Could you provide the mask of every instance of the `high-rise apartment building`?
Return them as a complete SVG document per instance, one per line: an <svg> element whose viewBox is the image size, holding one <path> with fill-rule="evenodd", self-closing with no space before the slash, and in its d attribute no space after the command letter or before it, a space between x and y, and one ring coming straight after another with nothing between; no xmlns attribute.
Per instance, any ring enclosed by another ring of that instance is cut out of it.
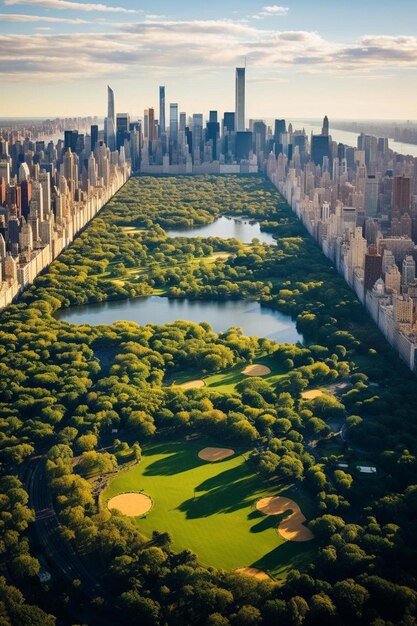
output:
<svg viewBox="0 0 417 626"><path fill-rule="evenodd" d="M165 86L160 86L159 89L159 121L160 131L161 135L165 133L166 132L165 109Z"/></svg>
<svg viewBox="0 0 417 626"><path fill-rule="evenodd" d="M407 255L404 260L402 266L402 281L405 286L407 286L415 282L416 276L416 264L414 259L411 255Z"/></svg>
<svg viewBox="0 0 417 626"><path fill-rule="evenodd" d="M364 292L372 289L375 283L378 279L382 277L382 256L377 253L376 247L370 245L368 252L365 256L364 277Z"/></svg>
<svg viewBox="0 0 417 626"><path fill-rule="evenodd" d="M395 176L393 184L392 209L392 217L397 217L398 219L403 212L408 212L410 208L411 192L411 181L409 177L403 176Z"/></svg>
<svg viewBox="0 0 417 626"><path fill-rule="evenodd" d="M108 107L107 116L105 120L105 142L111 151L115 151L116 147L115 118L114 93L112 89L108 85Z"/></svg>
<svg viewBox="0 0 417 626"><path fill-rule="evenodd" d="M376 217L378 210L378 203L379 183L378 178L374 175L368 175L368 176L365 182L365 187L364 208L366 217Z"/></svg>
<svg viewBox="0 0 417 626"><path fill-rule="evenodd" d="M245 68L236 68L235 100L235 115L236 131L241 132L246 131L245 120Z"/></svg>

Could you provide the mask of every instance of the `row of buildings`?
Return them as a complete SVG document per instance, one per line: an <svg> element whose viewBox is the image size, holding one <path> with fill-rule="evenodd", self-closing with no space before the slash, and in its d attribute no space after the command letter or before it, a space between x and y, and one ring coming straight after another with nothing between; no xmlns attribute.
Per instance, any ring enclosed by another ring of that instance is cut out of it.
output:
<svg viewBox="0 0 417 626"><path fill-rule="evenodd" d="M131 162L125 158L124 148L111 151L99 136L97 125L92 125L90 129L97 129L97 135L85 137L76 131L65 130L65 141L30 140L15 130L3 131L0 137L0 309L8 305L21 290L33 282L36 276L45 268L66 248L85 225L89 222L124 183L130 175Z"/></svg>
<svg viewBox="0 0 417 626"><path fill-rule="evenodd" d="M402 156L388 150L387 140L360 134L356 148L334 143L329 133L328 121L325 117L321 134L311 137L306 155L296 146L292 154L285 150L278 154L270 153L264 163L266 174L287 200L294 211L331 261L355 292L389 342L413 371L417 371L417 282L416 278L417 242L417 159ZM321 154L313 153L316 146L320 146Z"/></svg>

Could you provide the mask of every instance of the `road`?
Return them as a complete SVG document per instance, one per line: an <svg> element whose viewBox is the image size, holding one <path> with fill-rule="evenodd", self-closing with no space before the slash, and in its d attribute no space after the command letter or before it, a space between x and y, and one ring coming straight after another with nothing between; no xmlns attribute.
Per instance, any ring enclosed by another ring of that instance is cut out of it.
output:
<svg viewBox="0 0 417 626"><path fill-rule="evenodd" d="M80 584L78 588L86 598L87 602L84 607L79 607L83 622L90 624L99 623L106 626L114 626L118 619L107 612L107 617L102 615L98 616L89 602L97 596L101 596L108 599L108 594L94 576L84 560L72 546L61 535L59 522L53 506L52 498L48 485L46 474L46 462L44 457L38 457L31 460L28 465L25 477L25 485L29 495L29 506L35 511L36 519L34 528L42 553L52 573L67 579L71 585L74 580L79 580Z"/></svg>

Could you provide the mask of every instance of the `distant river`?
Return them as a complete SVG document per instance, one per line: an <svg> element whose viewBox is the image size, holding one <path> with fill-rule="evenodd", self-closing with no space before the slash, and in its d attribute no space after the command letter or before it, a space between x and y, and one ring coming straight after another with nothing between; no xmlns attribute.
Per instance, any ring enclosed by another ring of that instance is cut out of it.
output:
<svg viewBox="0 0 417 626"><path fill-rule="evenodd" d="M350 146L357 147L357 140L359 133L331 128L330 131L333 141ZM389 148L402 155L410 155L417 158L417 145L398 142L391 139L389 139ZM308 136L312 132L316 134L321 134L321 127L298 121L293 123L293 127L298 130L304 128Z"/></svg>
<svg viewBox="0 0 417 626"><path fill-rule="evenodd" d="M260 306L259 302L235 300L224 301L176 299L158 296L151 296L135 299L109 302L71 307L57 312L56 317L61 321L79 324L97 325L102 324L109 324L122 320L132 321L142 325L153 323L161 325L179 320L185 320L199 323L203 321L210 323L215 332L223 332L233 325L242 328L245 335L252 335L278 341L284 343L295 343L304 341L302 335L298 333L295 323L289 316L269 308Z"/></svg>
<svg viewBox="0 0 417 626"><path fill-rule="evenodd" d="M200 237L208 238L209 237L216 237L224 239L235 238L246 244L251 243L254 238L259 239L262 243L266 243L272 245L276 245L276 242L271 234L263 231L261 231L259 222L246 218L225 217L223 216L214 221L213 223L206 225L194 227L187 229L175 229L167 230L169 237L185 237L189 238Z"/></svg>

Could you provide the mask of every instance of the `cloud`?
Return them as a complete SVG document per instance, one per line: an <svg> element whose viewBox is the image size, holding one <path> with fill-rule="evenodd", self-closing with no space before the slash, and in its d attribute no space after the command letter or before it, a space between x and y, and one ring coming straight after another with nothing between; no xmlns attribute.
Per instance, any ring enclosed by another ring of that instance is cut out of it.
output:
<svg viewBox="0 0 417 626"><path fill-rule="evenodd" d="M365 36L357 41L346 43L335 42L309 31L282 31L258 28L247 23L224 20L186 20L182 21L162 20L112 24L113 32L107 24L106 32L80 32L66 33L64 37L58 34L34 34L29 37L25 34L0 35L0 72L3 81L38 80L61 82L66 80L131 78L132 73L151 76L158 74L181 76L186 72L201 76L202 72L228 70L232 71L246 55L248 67L248 79L268 80L268 76L281 76L288 70L307 73L347 74L367 72L385 74L400 68L417 68L417 37Z"/></svg>
<svg viewBox="0 0 417 626"><path fill-rule="evenodd" d="M89 23L85 20L76 18L75 19L65 18L58 18L46 16L41 16L21 14L4 14L0 13L0 21L4 21L20 23L44 22L53 23L81 24ZM41 26L36 29L40 30Z"/></svg>
<svg viewBox="0 0 417 626"><path fill-rule="evenodd" d="M9 6L20 5L30 5L49 9L70 10L89 12L94 11L118 13L137 13L138 11L117 6L110 6L99 3L86 3L67 0L4 0L4 4Z"/></svg>
<svg viewBox="0 0 417 626"><path fill-rule="evenodd" d="M268 5L261 8L259 13L252 16L252 18L257 19L263 19L267 17L280 16L287 15L289 11L289 7L282 6L278 5Z"/></svg>

